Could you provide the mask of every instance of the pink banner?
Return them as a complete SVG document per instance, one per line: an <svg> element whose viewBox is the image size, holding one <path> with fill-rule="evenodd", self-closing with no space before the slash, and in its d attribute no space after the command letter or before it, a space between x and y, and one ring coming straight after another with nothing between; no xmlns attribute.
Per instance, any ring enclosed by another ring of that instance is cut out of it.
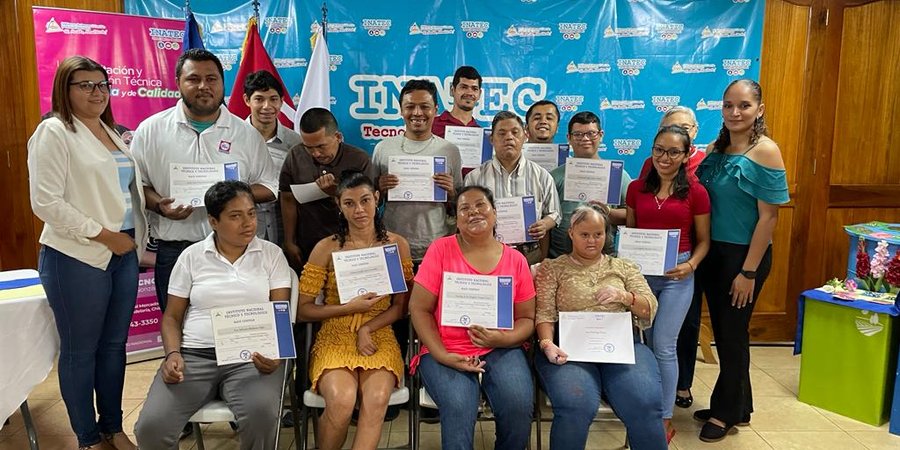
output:
<svg viewBox="0 0 900 450"><path fill-rule="evenodd" d="M161 312L158 306L155 289L154 271L139 274L138 293L129 331L129 335L126 345L126 352L129 353L156 348L162 348L162 343L160 331Z"/></svg>
<svg viewBox="0 0 900 450"><path fill-rule="evenodd" d="M110 97L116 122L132 130L144 119L175 104L179 96L175 80L175 65L180 54L185 21L118 14L50 8L34 7L33 11L38 78L42 115L51 110L52 84L57 66L66 56L81 55L93 59L105 67L111 83Z"/></svg>

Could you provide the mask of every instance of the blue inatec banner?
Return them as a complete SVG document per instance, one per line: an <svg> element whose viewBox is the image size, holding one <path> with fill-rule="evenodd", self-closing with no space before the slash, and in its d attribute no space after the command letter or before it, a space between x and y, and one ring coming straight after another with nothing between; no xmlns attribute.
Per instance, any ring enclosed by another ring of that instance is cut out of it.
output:
<svg viewBox="0 0 900 450"><path fill-rule="evenodd" d="M589 110L601 116L605 133L601 157L625 161L627 171L635 177L648 154L662 112L676 104L695 108L700 124L698 144L712 142L721 126L721 97L725 86L737 77L758 79L764 11L764 0L491 0L462 0L427 2L344 0L327 2L327 37L331 58L332 107L347 141L371 151L379 140L402 130L398 94L406 79L424 77L437 83L441 92L439 109L451 108L449 87L454 70L461 65L475 66L484 77L482 97L474 116L485 127L496 112L509 109L524 117L527 108L537 100L548 99L558 104L563 114L556 142L565 143L566 123L575 112ZM309 36L322 22L321 1L263 0L260 7L260 29L266 47L292 95L298 100L311 51ZM248 19L253 12L250 2L230 0L194 0L189 3L202 29L204 45L220 57L226 68L226 95L230 94ZM125 0L126 13L171 18L184 18L184 2L168 0Z"/></svg>

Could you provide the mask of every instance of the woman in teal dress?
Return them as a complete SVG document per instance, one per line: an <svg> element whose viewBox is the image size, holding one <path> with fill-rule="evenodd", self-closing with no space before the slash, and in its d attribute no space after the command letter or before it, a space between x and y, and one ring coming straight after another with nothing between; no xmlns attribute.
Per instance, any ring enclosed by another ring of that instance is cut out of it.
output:
<svg viewBox="0 0 900 450"><path fill-rule="evenodd" d="M697 171L698 178L708 191L711 203L711 247L697 274L706 296L720 363L720 372L710 399L710 408L696 411L693 418L705 422L700 434L700 440L715 443L735 431L733 427L748 425L753 411L750 378L749 324L755 302L770 271L772 262L771 242L778 215L778 205L789 201L783 160L778 145L768 137L764 117L765 110L760 84L751 80L737 80L728 85L724 93L722 112L724 122L719 135Z"/></svg>

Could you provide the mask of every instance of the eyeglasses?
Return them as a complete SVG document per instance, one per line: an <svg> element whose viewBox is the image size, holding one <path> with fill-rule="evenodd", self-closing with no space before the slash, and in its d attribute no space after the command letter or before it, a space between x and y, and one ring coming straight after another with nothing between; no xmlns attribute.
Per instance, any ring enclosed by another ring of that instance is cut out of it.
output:
<svg viewBox="0 0 900 450"><path fill-rule="evenodd" d="M600 131L592 130L593 131L581 132L574 132L570 133L571 137L576 140L580 140L586 137L592 140L597 138L601 133Z"/></svg>
<svg viewBox="0 0 900 450"><path fill-rule="evenodd" d="M681 156L687 153L686 151L675 149L671 149L667 150L660 147L653 146L652 149L652 153L654 157L661 157L665 154L672 159L676 159Z"/></svg>
<svg viewBox="0 0 900 450"><path fill-rule="evenodd" d="M72 86L78 86L81 91L86 94L91 94L96 90L94 89L99 89L101 93L109 93L110 82L108 81L95 82L91 81L81 81L79 82L70 82L69 85Z"/></svg>

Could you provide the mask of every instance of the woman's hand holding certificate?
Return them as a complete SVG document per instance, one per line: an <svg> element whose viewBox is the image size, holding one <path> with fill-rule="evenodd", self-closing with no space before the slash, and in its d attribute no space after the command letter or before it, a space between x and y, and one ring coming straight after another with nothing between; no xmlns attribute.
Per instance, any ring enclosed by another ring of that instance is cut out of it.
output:
<svg viewBox="0 0 900 450"><path fill-rule="evenodd" d="M446 366L453 368L462 372L468 372L483 373L485 362L476 356L465 356L455 353L444 352L440 357L433 355L434 358L440 363Z"/></svg>
<svg viewBox="0 0 900 450"><path fill-rule="evenodd" d="M542 350L549 361L552 363L559 365L565 364L568 360L568 354L561 349L556 345L551 342L544 346Z"/></svg>
<svg viewBox="0 0 900 450"><path fill-rule="evenodd" d="M471 325L468 329L468 335L472 343L478 347L487 348L502 348L509 347L511 343L507 342L508 335L509 334L501 330L485 328L484 326L478 325Z"/></svg>

